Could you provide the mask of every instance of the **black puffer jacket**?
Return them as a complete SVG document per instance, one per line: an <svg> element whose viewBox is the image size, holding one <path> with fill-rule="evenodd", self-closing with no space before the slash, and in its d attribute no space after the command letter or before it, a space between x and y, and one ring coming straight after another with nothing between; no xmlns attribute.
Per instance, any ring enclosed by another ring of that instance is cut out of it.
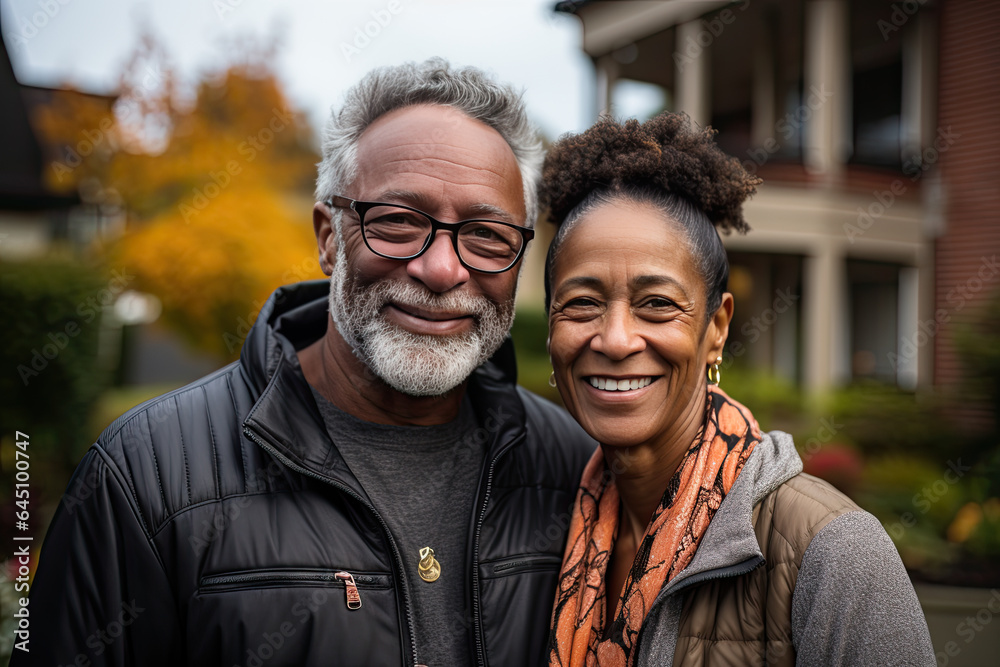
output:
<svg viewBox="0 0 1000 667"><path fill-rule="evenodd" d="M12 665L113 665L158 666L389 665L418 663L400 557L383 522L329 438L293 352L325 333L328 283L320 281L279 289L264 307L243 348L241 360L193 384L138 406L115 421L85 456L69 486L47 536L31 597L31 654L16 651ZM464 508L471 526L467 562L470 618L455 610L453 628L468 635L478 664L518 666L543 663L551 606L572 502L582 468L595 445L565 412L514 385L513 353L509 342L471 378L469 391L481 425L492 432L474 508ZM363 606L349 609L345 578L352 575Z"/></svg>

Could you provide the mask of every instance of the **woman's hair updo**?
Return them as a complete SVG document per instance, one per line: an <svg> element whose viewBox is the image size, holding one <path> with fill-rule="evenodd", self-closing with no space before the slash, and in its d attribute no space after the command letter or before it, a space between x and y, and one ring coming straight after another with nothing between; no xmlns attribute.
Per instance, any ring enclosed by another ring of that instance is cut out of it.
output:
<svg viewBox="0 0 1000 667"><path fill-rule="evenodd" d="M663 113L643 123L633 119L621 123L606 115L582 134L566 134L550 147L543 166L540 200L549 210L549 220L559 227L550 247L545 266L546 309L550 306L552 269L563 240L585 213L604 203L627 201L652 205L682 229L689 243L689 250L705 284L707 300L706 317L710 318L719 307L728 282L728 260L717 231L744 233L750 229L742 214L742 203L754 193L761 179L749 174L736 159L725 154L714 142L715 131L710 128L696 130L685 114Z"/></svg>

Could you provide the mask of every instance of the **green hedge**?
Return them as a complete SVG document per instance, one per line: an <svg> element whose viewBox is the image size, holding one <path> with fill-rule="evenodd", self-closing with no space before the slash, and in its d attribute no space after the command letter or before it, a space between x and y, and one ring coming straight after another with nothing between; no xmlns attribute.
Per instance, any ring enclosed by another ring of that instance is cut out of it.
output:
<svg viewBox="0 0 1000 667"><path fill-rule="evenodd" d="M67 260L48 259L30 262L0 262L0 317L3 323L0 339L0 394L5 398L0 406L4 468L13 467L13 441L16 430L28 434L33 507L38 507L40 502L52 503L61 495L75 466L93 437L89 419L95 403L108 384L109 374L99 361L98 347L102 318L102 304L111 303L122 287L102 269ZM0 483L0 496L11 498L12 476L4 475Z"/></svg>
<svg viewBox="0 0 1000 667"><path fill-rule="evenodd" d="M561 400L557 390L548 385L548 380L552 371L546 348L546 342L548 334L548 323L546 313L540 309L522 309L517 311L511 334L515 347L518 366L518 384L561 405Z"/></svg>

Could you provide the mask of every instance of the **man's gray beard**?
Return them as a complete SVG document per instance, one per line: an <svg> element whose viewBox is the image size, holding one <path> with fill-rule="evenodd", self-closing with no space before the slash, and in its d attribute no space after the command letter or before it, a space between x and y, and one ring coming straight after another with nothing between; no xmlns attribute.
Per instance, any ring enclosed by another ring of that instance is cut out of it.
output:
<svg viewBox="0 0 1000 667"><path fill-rule="evenodd" d="M464 294L440 295L412 284L385 280L362 286L348 284L348 269L342 241L338 240L336 263L332 273L329 301L330 312L340 334L353 349L355 355L384 382L401 393L413 396L436 396L444 394L461 384L500 347L509 331L514 317L513 298L502 304L481 296ZM476 327L467 333L448 335L415 334L387 321L382 311L388 302L406 306L473 315Z"/></svg>

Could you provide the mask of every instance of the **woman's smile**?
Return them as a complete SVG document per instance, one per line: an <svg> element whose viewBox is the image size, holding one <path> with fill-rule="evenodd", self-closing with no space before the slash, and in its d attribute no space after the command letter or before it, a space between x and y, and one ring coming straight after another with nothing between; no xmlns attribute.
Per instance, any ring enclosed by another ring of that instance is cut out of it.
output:
<svg viewBox="0 0 1000 667"><path fill-rule="evenodd" d="M595 375L583 378L593 387L601 391L620 393L642 389L650 385L656 378L651 376L624 378L618 378Z"/></svg>
<svg viewBox="0 0 1000 667"><path fill-rule="evenodd" d="M706 362L716 338L705 314L704 287L682 232L654 208L632 202L602 204L582 216L562 245L554 263L550 317L550 350L557 383L567 408L594 438L605 444L619 446L662 443L678 423L692 424L703 412Z"/></svg>

